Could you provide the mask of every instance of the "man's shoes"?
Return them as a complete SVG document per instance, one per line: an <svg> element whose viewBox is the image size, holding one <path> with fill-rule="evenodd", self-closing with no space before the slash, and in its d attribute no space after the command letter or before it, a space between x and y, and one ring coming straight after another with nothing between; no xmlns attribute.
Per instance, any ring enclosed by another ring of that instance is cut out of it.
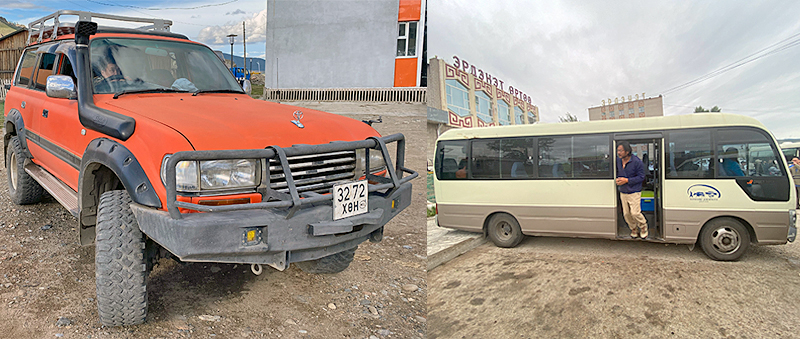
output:
<svg viewBox="0 0 800 339"><path fill-rule="evenodd" d="M638 229L634 229L632 230L631 231L631 238L638 238L639 236L639 234Z"/></svg>
<svg viewBox="0 0 800 339"><path fill-rule="evenodd" d="M642 239L646 239L647 238L649 234L648 232L648 228L646 227L642 228L641 227L639 234L640 232L640 236Z"/></svg>

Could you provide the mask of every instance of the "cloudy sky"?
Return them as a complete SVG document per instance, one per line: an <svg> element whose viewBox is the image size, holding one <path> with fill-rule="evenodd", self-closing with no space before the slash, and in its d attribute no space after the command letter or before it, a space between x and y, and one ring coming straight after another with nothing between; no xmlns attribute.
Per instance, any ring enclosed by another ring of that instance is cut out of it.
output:
<svg viewBox="0 0 800 339"><path fill-rule="evenodd" d="M602 105L600 100L644 93L649 97L663 95L665 115L691 114L695 106L712 107L717 105L725 112L752 116L760 120L779 138L800 138L800 19L800 2L794 1L597 1L438 0L428 2L429 57L437 56L452 64L454 55L488 72L531 96L540 109L542 122L555 122L569 111L583 121L588 120L587 108ZM709 74L719 74L690 86L675 88Z"/></svg>
<svg viewBox="0 0 800 339"><path fill-rule="evenodd" d="M172 32L184 34L191 39L205 43L215 49L230 54L230 42L225 36L232 33L238 35L234 48L234 54L241 56L243 52L242 39L242 21L246 23L248 57L265 57L266 0L176 0L168 1L156 0L134 1L104 0L45 0L41 1L19 0L0 0L0 15L10 21L26 25L30 22L61 9L87 11L128 16L169 19L173 21ZM72 22L74 17L67 19Z"/></svg>

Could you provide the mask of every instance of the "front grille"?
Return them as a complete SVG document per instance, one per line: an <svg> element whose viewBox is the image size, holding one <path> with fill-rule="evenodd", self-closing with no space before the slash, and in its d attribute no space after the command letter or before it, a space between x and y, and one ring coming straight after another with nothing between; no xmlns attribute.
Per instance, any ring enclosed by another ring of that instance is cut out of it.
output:
<svg viewBox="0 0 800 339"><path fill-rule="evenodd" d="M311 192L322 193L329 193L333 185L353 180L356 163L355 151L343 151L339 152L298 156L287 158L293 179L298 193ZM276 158L269 161L270 169L270 188L280 192L288 193L289 191L280 161Z"/></svg>

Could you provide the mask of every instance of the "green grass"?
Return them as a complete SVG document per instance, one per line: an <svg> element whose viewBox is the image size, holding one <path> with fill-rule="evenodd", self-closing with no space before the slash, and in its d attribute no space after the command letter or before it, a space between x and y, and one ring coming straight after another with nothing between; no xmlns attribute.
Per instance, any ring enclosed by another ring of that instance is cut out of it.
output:
<svg viewBox="0 0 800 339"><path fill-rule="evenodd" d="M427 174L427 200L431 202L436 202L435 197L433 180L433 173L429 172Z"/></svg>
<svg viewBox="0 0 800 339"><path fill-rule="evenodd" d="M250 95L255 98L259 98L263 95L264 91L264 85L260 85L252 84L252 90Z"/></svg>

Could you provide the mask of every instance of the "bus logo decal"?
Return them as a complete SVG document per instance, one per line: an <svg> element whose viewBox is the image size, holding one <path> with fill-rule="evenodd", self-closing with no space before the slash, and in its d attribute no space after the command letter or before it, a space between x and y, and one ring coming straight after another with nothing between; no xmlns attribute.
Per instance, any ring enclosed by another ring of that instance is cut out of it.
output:
<svg viewBox="0 0 800 339"><path fill-rule="evenodd" d="M709 185L701 184L697 184L690 187L687 191L690 200L695 201L716 201L722 196L719 190Z"/></svg>

